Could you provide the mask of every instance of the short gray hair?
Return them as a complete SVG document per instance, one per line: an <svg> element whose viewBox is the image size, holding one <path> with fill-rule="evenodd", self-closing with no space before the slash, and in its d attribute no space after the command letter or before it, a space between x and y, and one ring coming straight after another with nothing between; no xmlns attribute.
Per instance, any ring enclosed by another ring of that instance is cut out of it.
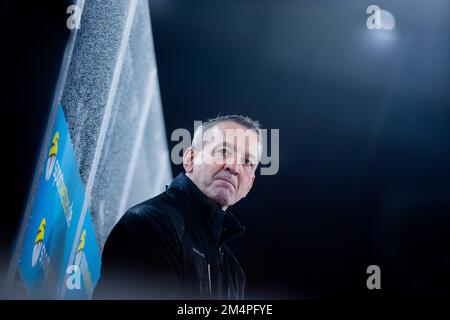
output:
<svg viewBox="0 0 450 320"><path fill-rule="evenodd" d="M198 145L200 137L199 136L201 131L204 135L205 132L213 127L218 124L223 122L230 121L238 124L246 128L255 132L257 136L258 140L259 150L258 155L261 159L262 149L262 129L261 131L262 126L260 122L256 120L254 120L247 116L232 114L234 115L226 115L208 119L204 122L195 130L194 135L192 142L192 146L195 148L196 145Z"/></svg>

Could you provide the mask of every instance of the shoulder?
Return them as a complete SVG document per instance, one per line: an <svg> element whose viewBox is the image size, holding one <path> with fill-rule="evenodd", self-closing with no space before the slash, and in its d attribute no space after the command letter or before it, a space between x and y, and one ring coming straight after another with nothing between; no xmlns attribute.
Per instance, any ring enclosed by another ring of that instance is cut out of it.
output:
<svg viewBox="0 0 450 320"><path fill-rule="evenodd" d="M127 210L127 211L118 222L117 226L131 233L146 233L152 231L156 231L160 233L176 233L180 240L184 232L184 221L182 211L172 199L164 192L154 197L136 205Z"/></svg>

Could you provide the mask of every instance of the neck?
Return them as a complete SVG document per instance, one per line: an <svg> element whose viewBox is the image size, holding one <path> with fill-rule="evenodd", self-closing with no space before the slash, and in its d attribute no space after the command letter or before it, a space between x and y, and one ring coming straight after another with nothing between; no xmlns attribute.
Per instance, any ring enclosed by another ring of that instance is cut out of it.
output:
<svg viewBox="0 0 450 320"><path fill-rule="evenodd" d="M200 191L202 191L203 194L205 194L200 188L196 182L193 178L191 173L189 172L185 172L185 175L197 186ZM228 207L227 205L221 207L221 208L224 212ZM220 206L220 204L213 200L215 199L210 199L210 200L215 202L216 203Z"/></svg>

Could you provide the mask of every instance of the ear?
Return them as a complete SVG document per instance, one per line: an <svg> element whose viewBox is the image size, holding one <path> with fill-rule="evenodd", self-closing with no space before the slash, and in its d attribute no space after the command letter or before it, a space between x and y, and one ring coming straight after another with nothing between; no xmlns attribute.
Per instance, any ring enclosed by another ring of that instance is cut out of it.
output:
<svg viewBox="0 0 450 320"><path fill-rule="evenodd" d="M184 152L183 157L183 166L186 173L190 173L193 171L194 157L194 150L192 146L191 146Z"/></svg>
<svg viewBox="0 0 450 320"><path fill-rule="evenodd" d="M255 174L253 174L251 181L246 194L243 196L246 197L246 196L250 191L252 189L255 178Z"/></svg>

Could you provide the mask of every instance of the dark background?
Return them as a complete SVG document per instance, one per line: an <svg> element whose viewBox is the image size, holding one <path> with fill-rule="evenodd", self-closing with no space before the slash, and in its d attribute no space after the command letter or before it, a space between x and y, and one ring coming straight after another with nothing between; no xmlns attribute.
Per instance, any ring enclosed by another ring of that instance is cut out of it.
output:
<svg viewBox="0 0 450 320"><path fill-rule="evenodd" d="M393 31L369 31L366 26L366 9L373 1L271 1L263 0L215 1L149 0L167 135L177 128L193 129L193 121L230 113L244 114L261 121L264 127L280 129L280 170L275 176L257 176L254 188L248 197L236 205L232 211L248 228L247 232L232 245L248 277L247 298L348 298L449 295L450 287L450 213L450 25L448 1L376 1L379 6L392 12L398 25ZM2 60L2 104L4 115L4 178L6 208L2 216L1 230L2 260L7 262L24 207L39 151L64 48L69 32L65 26L67 1L9 1L1 3ZM366 268L373 264L380 265L382 291L373 292L366 289ZM174 176L182 167L173 166Z"/></svg>

